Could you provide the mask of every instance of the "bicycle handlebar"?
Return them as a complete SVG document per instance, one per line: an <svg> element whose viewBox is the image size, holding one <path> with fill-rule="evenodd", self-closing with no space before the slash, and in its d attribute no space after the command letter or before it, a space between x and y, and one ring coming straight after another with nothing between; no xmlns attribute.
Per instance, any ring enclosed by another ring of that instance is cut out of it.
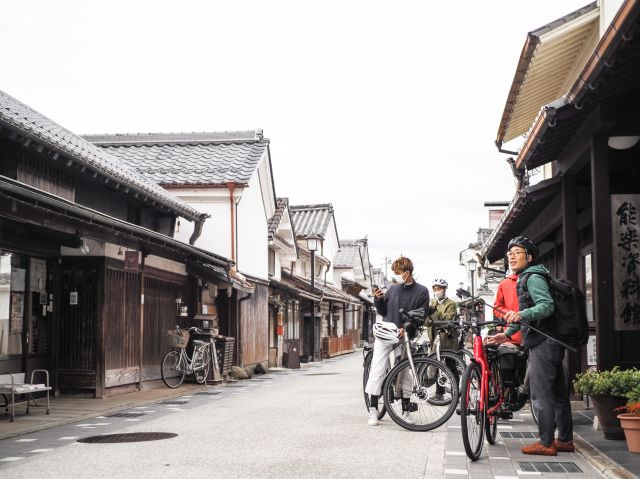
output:
<svg viewBox="0 0 640 479"><path fill-rule="evenodd" d="M188 330L192 333L202 334L204 331L196 327L189 327ZM182 330L183 329L179 327L179 325L176 325L176 330L179 334Z"/></svg>

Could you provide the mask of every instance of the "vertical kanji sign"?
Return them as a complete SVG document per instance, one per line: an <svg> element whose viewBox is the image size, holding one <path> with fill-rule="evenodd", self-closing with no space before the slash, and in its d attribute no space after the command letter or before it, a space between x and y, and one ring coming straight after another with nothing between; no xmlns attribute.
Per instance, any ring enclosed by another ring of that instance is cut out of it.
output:
<svg viewBox="0 0 640 479"><path fill-rule="evenodd" d="M640 330L640 195L612 195L612 203L613 287L615 306L615 330Z"/></svg>

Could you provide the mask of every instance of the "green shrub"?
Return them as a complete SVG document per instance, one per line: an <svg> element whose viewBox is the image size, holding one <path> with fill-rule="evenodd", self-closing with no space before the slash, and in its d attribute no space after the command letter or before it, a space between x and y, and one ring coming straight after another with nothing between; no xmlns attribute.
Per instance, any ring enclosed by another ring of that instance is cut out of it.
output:
<svg viewBox="0 0 640 479"><path fill-rule="evenodd" d="M636 369L621 370L617 365L612 370L606 371L596 371L590 370L586 372L577 374L575 380L573 381L574 389L577 393L589 395L597 395L620 396L629 398L629 394L640 394L639 388L640 380L640 370Z"/></svg>

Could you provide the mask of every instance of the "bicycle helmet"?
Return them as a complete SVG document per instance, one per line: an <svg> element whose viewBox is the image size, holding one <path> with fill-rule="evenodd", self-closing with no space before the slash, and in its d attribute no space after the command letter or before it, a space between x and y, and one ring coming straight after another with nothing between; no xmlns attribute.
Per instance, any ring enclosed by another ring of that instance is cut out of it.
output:
<svg viewBox="0 0 640 479"><path fill-rule="evenodd" d="M399 342L397 325L387 322L378 322L373 325L373 333L374 337L384 343L389 344L396 344Z"/></svg>
<svg viewBox="0 0 640 479"><path fill-rule="evenodd" d="M447 287L448 289L448 283L445 279L439 278L435 279L434 279L432 283L432 287L437 286L439 286L446 289Z"/></svg>
<svg viewBox="0 0 640 479"><path fill-rule="evenodd" d="M534 260L538 257L539 251L536 245L529 239L523 236L517 236L510 240L508 244L507 251L508 251L514 246L518 246L524 248L529 255L531 255Z"/></svg>

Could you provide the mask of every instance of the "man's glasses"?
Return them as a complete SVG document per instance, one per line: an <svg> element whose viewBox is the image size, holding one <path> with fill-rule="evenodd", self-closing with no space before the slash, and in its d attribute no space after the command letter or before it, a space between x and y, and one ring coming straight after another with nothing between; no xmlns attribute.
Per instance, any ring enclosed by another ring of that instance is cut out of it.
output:
<svg viewBox="0 0 640 479"><path fill-rule="evenodd" d="M526 252L524 251L514 251L512 252L510 251L506 253L507 258L508 257L513 257L526 254Z"/></svg>

